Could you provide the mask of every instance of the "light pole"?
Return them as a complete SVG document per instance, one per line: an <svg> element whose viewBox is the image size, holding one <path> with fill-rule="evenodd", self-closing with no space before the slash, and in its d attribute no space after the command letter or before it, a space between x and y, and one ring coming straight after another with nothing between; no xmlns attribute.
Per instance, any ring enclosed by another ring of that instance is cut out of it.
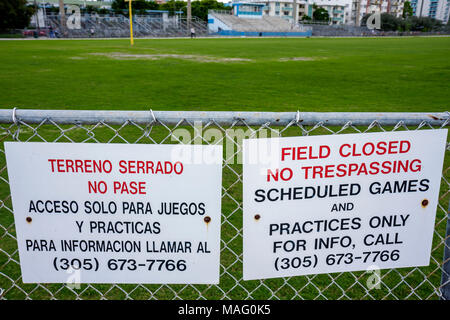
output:
<svg viewBox="0 0 450 320"><path fill-rule="evenodd" d="M59 0L59 5L60 23L61 33L64 37L66 36L65 27L65 13L64 4L64 0Z"/></svg>
<svg viewBox="0 0 450 320"><path fill-rule="evenodd" d="M38 33L38 37L40 32L39 20L38 13L38 9L36 0L34 0L35 14L36 28Z"/></svg>
<svg viewBox="0 0 450 320"><path fill-rule="evenodd" d="M191 0L187 0L187 23L188 35L190 34L191 26Z"/></svg>
<svg viewBox="0 0 450 320"><path fill-rule="evenodd" d="M293 23L294 29L297 24L297 9L298 11L297 4L297 0L293 0Z"/></svg>

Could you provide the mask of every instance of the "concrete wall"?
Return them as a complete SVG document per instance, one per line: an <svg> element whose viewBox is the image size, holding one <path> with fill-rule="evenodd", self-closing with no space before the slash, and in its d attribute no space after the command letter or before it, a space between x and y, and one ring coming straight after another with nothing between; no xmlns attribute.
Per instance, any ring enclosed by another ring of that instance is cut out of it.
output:
<svg viewBox="0 0 450 320"><path fill-rule="evenodd" d="M231 28L216 17L214 15L210 14L208 14L208 28L210 33L217 33L221 31L219 30L230 31L231 31Z"/></svg>

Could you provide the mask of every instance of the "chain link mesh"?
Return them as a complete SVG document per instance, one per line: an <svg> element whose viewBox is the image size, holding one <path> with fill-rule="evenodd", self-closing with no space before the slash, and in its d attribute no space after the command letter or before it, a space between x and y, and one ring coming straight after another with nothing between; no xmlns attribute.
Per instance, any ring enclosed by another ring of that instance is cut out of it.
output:
<svg viewBox="0 0 450 320"><path fill-rule="evenodd" d="M202 128L214 127L222 133L223 138L212 142L204 137L191 120L180 118L177 124L167 124L153 116L146 125L139 124L131 119L123 121L122 125L110 125L106 120L90 125L74 122L70 125L57 123L50 118L45 118L39 123L27 123L14 116L14 122L0 125L0 141L26 141L92 143L143 143L147 144L180 143L173 131L182 127L192 133L192 143L203 143L226 144L236 148L223 159L221 252L220 285L210 285L82 284L77 289L64 284L22 284L16 235L3 143L0 147L0 299L439 299L441 295L441 281L444 249L446 245L446 232L449 198L450 143L447 144L435 225L430 265L422 267L381 270L379 287L368 289L367 282L373 274L369 272L347 272L261 280L243 281L242 276L242 166L233 161L241 152L241 141L237 141L230 133L230 129L246 129L250 136L255 136L264 129L275 132L281 136L299 136L428 129L442 128L449 125L448 119L436 127L425 120L415 126L407 125L401 120L394 126L382 126L377 120L366 126L358 126L349 121L341 126L328 126L323 120L308 126L295 119L285 126L280 127L277 119L257 126L249 126L245 120L237 119L225 126L214 120L202 123Z"/></svg>

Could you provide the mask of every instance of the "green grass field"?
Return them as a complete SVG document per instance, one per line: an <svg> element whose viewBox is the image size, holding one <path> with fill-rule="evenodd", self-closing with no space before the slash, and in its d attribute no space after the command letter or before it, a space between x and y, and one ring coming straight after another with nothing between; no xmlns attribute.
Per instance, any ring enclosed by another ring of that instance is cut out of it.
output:
<svg viewBox="0 0 450 320"><path fill-rule="evenodd" d="M113 40L37 41L0 41L0 108L82 109L175 110L230 110L253 111L331 111L445 111L449 109L450 53L450 37L420 38L403 38L333 39L329 38L291 39L173 39L137 40L133 48L126 39ZM178 58L159 56L154 55L178 55ZM241 61L234 61L229 58L246 59Z"/></svg>
<svg viewBox="0 0 450 320"><path fill-rule="evenodd" d="M0 41L0 108L47 109L167 110L304 111L331 111L440 112L449 110L450 76L450 37L429 38L349 38L341 39L321 38L299 39L207 39L137 40L132 49L126 39L112 40ZM0 289L8 289L4 296L8 299L39 298L72 299L78 297L88 299L158 298L211 299L229 298L236 299L299 299L374 298L378 299L437 298L433 290L440 282L439 264L442 260L443 245L436 235L433 242L432 262L429 267L382 270L382 288L368 292L365 284L369 274L362 272L237 282L242 276L242 263L236 258L242 255L242 237L236 230L242 227L242 183L239 179L241 165L224 166L222 211L223 215L222 240L228 245L221 252L222 275L219 286L149 285L142 286L82 285L80 290L71 291L60 284L47 285L23 284L20 280L20 269L13 260L18 261L17 242L9 235L15 233L12 214L4 207L11 208L9 186L0 180ZM34 135L35 125L30 128L21 126L20 140L43 141L81 142L94 137L100 142L123 142L112 129L104 126L42 126L37 129L38 136ZM120 134L130 142L136 142L145 132L133 125L120 129ZM165 128L154 126L150 137L160 143L169 133ZM438 209L436 233L445 235L445 212ZM446 209L449 200L448 185L442 180L440 204ZM8 124L0 127L0 141L12 140ZM292 127L283 132L284 136L303 135L299 127ZM0 178L7 180L4 156L0 156ZM330 134L324 128L317 128L310 134ZM450 158L447 153L444 168L450 167ZM154 143L145 136L139 143ZM354 128L348 128L341 133L354 133ZM444 176L450 180L446 170Z"/></svg>

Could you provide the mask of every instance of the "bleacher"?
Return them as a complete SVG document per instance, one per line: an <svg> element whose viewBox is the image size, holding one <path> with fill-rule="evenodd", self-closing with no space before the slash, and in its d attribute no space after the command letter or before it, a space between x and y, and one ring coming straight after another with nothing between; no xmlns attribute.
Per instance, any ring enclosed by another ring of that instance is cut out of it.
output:
<svg viewBox="0 0 450 320"><path fill-rule="evenodd" d="M236 15L231 11L227 12L212 10L208 11L208 26L210 34L216 35L233 36L311 36L312 32L312 28L307 26L299 25L295 25L289 20L278 17L268 16L260 14L256 17L250 18Z"/></svg>
<svg viewBox="0 0 450 320"><path fill-rule="evenodd" d="M45 18L49 28L50 26L61 35L65 32L65 37L73 38L88 37L108 38L111 37L129 37L129 21L128 17L121 15L114 16L112 15L98 15L92 16L88 14L82 15L80 20L80 28L76 29L66 28L61 28L60 23L60 19L58 15L47 14ZM189 35L189 25L186 18L171 19L167 21L159 18L155 18L148 16L139 16L135 15L133 21L133 28L134 36L139 37L180 37ZM194 27L198 36L204 36L208 35L208 30L205 22L193 16L190 22L190 26Z"/></svg>
<svg viewBox="0 0 450 320"><path fill-rule="evenodd" d="M263 16L261 19L243 18L228 14L220 14L214 13L214 16L218 19L229 26L233 30L243 32L286 32L299 31L300 29L294 27L289 21L282 18L276 17Z"/></svg>

